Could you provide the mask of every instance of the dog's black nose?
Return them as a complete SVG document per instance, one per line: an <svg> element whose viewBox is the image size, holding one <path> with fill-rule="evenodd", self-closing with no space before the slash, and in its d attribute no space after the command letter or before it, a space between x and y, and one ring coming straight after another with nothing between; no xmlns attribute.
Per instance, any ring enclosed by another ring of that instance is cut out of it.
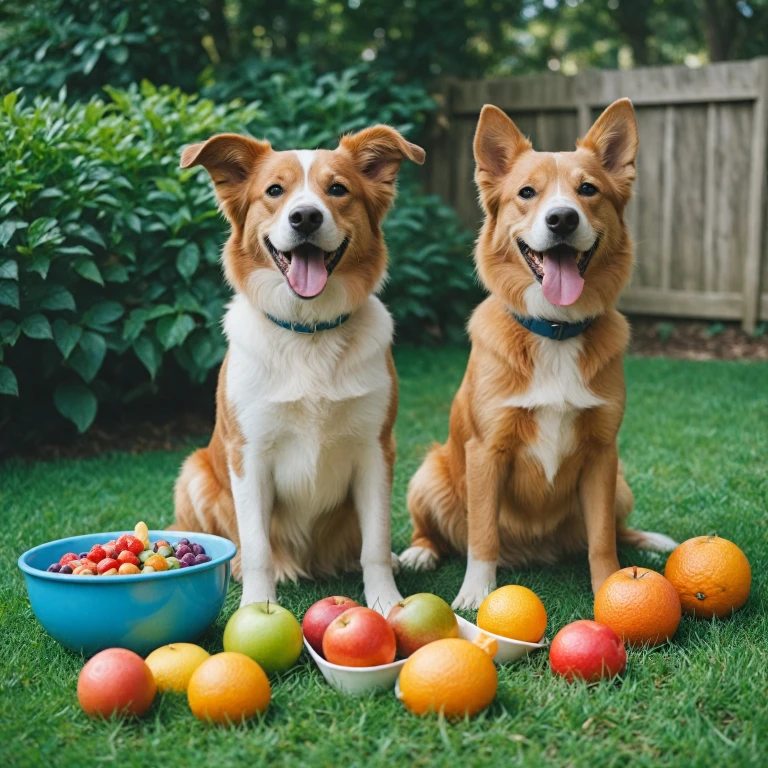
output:
<svg viewBox="0 0 768 768"><path fill-rule="evenodd" d="M546 216L546 223L549 229L557 235L564 237L574 232L579 223L579 212L573 208L564 207L555 208L548 212Z"/></svg>
<svg viewBox="0 0 768 768"><path fill-rule="evenodd" d="M321 211L314 207L308 206L299 206L291 211L289 215L289 221L293 229L302 234L307 235L317 230L323 224L323 215Z"/></svg>

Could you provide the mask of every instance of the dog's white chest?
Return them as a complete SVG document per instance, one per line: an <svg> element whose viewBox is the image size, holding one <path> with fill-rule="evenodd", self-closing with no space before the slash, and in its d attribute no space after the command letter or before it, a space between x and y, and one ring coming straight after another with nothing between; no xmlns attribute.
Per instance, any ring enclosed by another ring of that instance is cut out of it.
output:
<svg viewBox="0 0 768 768"><path fill-rule="evenodd" d="M254 328L250 308L234 301L225 324L231 342L227 370L227 396L234 406L245 443L244 451L256 456L273 481L276 501L302 519L312 518L342 502L348 494L362 442L378 436L387 414L392 384L386 361L392 321L377 300L354 319L359 324L344 330L356 331L352 337L330 331L314 338L303 337L264 321Z"/></svg>
<svg viewBox="0 0 768 768"><path fill-rule="evenodd" d="M534 411L538 427L536 440L528 448L528 454L538 461L548 481L553 481L563 459L575 449L574 423L580 411L602 405L604 401L593 394L584 383L579 364L583 340L576 338L561 342L545 339L539 340L534 363L534 375L527 391L503 401L503 405L523 408Z"/></svg>

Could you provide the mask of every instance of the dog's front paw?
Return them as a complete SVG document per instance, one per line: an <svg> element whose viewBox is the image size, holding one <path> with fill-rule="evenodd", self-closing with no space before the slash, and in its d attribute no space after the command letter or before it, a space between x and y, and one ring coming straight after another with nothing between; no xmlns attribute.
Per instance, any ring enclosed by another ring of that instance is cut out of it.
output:
<svg viewBox="0 0 768 768"><path fill-rule="evenodd" d="M263 603L261 602L277 603L277 596L275 586L257 585L244 585L243 592L240 603L240 608L253 603Z"/></svg>
<svg viewBox="0 0 768 768"><path fill-rule="evenodd" d="M404 551L400 556L400 562L403 568L415 571L423 571L434 570L438 561L438 556L431 550L425 547L417 546L412 546Z"/></svg>
<svg viewBox="0 0 768 768"><path fill-rule="evenodd" d="M478 609L483 601L496 588L496 584L487 583L483 584L468 584L465 582L462 586L455 600L451 603L451 607L455 610L473 611Z"/></svg>
<svg viewBox="0 0 768 768"><path fill-rule="evenodd" d="M365 593L367 606L376 611L386 618L394 605L403 599L393 582L391 586L382 586L378 588L366 588Z"/></svg>

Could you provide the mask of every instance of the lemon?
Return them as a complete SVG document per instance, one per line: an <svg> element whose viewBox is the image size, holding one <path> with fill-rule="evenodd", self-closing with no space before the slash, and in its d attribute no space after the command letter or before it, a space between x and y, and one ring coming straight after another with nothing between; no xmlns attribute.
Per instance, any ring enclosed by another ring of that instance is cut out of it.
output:
<svg viewBox="0 0 768 768"><path fill-rule="evenodd" d="M159 648L154 651L146 658L145 662L152 672L159 691L173 690L179 692L186 692L191 676L200 665L210 657L209 653L199 646L188 643L174 643Z"/></svg>

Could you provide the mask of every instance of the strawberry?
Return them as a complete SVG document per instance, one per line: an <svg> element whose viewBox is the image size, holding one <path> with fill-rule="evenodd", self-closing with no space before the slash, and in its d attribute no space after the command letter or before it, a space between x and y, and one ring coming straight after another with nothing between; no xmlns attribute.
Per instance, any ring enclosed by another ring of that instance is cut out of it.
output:
<svg viewBox="0 0 768 768"><path fill-rule="evenodd" d="M114 545L110 546L104 545L105 556L113 559L117 559L119 553Z"/></svg>
<svg viewBox="0 0 768 768"><path fill-rule="evenodd" d="M137 566L140 564L139 558L129 550L125 550L117 555L117 561L121 563L128 563Z"/></svg>
<svg viewBox="0 0 768 768"><path fill-rule="evenodd" d="M99 574L103 574L108 571L114 569L119 569L120 564L117 560L110 558L104 558L98 563L97 568Z"/></svg>
<svg viewBox="0 0 768 768"><path fill-rule="evenodd" d="M127 535L125 542L126 546L125 548L133 554L137 555L144 551L144 543L139 539L131 535Z"/></svg>
<svg viewBox="0 0 768 768"><path fill-rule="evenodd" d="M130 536L128 534L124 534L119 537L116 541L114 547L118 554L124 550L128 549L127 540Z"/></svg>
<svg viewBox="0 0 768 768"><path fill-rule="evenodd" d="M94 545L91 549L88 554L88 559L93 561L97 563L104 559L107 556L105 550L102 546L98 545Z"/></svg>
<svg viewBox="0 0 768 768"><path fill-rule="evenodd" d="M73 553L67 553L60 558L59 564L63 566L68 564L75 560L79 560L77 554Z"/></svg>

